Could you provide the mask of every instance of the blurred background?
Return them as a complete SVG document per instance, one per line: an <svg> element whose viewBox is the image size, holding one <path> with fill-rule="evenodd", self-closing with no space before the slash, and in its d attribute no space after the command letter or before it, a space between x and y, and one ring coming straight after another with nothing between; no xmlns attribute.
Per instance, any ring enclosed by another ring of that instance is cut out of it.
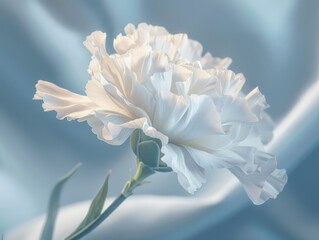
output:
<svg viewBox="0 0 319 240"><path fill-rule="evenodd" d="M123 1L47 0L0 0L0 233L17 226L45 212L50 190L56 181L78 162L82 162L84 167L66 184L61 201L62 205L90 199L98 189L109 169L114 170L110 182L110 197L118 194L134 167L133 157L127 143L121 146L110 146L98 140L85 123L58 121L53 112L44 113L40 103L32 100L37 80L43 79L83 95L89 75L86 71L91 57L82 43L92 31L101 30L108 34L107 44L108 52L113 53L112 41L123 29L127 23L137 24L141 22L164 26L170 33L187 33L189 37L202 43L205 52L209 51L215 56L232 58L233 62L230 68L237 73L243 72L247 80L245 87L246 92L258 85L271 107L268 112L278 124L289 112L308 88L318 79L319 37L319 1L285 0L280 1L270 0L230 0L220 1L204 0L198 1L164 0L160 1L150 0ZM318 190L319 144L317 140L304 139L299 147L306 150L292 163L278 159L279 167L289 169L289 182L276 201L272 200L261 206L246 205L216 224L209 225L187 239L319 239L319 195ZM167 174L165 178L160 175L154 177L150 185L140 189L139 193L189 196L180 187L174 174ZM319 124L314 123L313 134L319 136ZM319 112L317 104L313 110ZM313 118L310 113L305 119ZM296 130L302 131L302 126Z"/></svg>

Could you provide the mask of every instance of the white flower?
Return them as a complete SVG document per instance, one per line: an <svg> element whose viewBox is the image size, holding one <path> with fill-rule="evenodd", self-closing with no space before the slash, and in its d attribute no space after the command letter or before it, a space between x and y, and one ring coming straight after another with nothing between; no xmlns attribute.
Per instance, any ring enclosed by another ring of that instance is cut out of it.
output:
<svg viewBox="0 0 319 240"><path fill-rule="evenodd" d="M227 68L231 61L229 58L223 59L214 58L209 54L202 56L202 47L198 42L188 39L185 34L170 35L164 28L141 24L136 28L129 24L125 29L127 36L119 35L114 41L114 47L117 53L110 55L105 50L106 33L93 32L84 43L92 55L89 71L92 78L86 85L86 96L76 94L45 81L39 81L36 87L35 99L43 100L44 111L56 110L58 119L87 121L98 138L110 144L123 144L135 129L140 129L148 136L162 140L161 152L163 153L161 160L176 172L180 183L188 192L193 193L205 182L205 169L210 167L217 168L227 168L241 181L248 195L255 204L260 204L271 198L275 198L283 188L287 180L285 170L277 170L275 156L265 152L263 144L270 140L272 135L272 123L269 117L264 111L268 106L263 96L257 87L247 95L243 94L241 89L245 82L244 75L234 73Z"/></svg>
<svg viewBox="0 0 319 240"><path fill-rule="evenodd" d="M129 50L145 44L149 45L153 51L160 51L165 53L170 60L176 62L185 59L191 62L196 61L200 61L203 68L223 68L227 69L231 63L231 59L229 58L219 59L221 58L214 58L209 52L202 56L202 46L199 42L189 39L186 34L169 34L165 28L158 26L147 25L146 23L140 23L136 30L135 25L129 24L124 28L126 35L119 34L114 41L114 47L117 53L121 54L125 53Z"/></svg>

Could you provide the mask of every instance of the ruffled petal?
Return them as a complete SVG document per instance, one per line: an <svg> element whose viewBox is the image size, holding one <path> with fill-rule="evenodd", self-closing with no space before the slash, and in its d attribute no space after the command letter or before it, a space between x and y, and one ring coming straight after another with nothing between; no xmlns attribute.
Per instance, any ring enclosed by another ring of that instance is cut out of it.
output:
<svg viewBox="0 0 319 240"><path fill-rule="evenodd" d="M224 95L228 95L233 97L237 97L241 90L246 80L243 74L236 74L233 72L229 70L219 69L209 69L208 72L213 76L219 79L220 83L221 83L222 91Z"/></svg>
<svg viewBox="0 0 319 240"><path fill-rule="evenodd" d="M235 98L230 96L224 96L222 100L221 106L219 106L221 111L220 116L221 116L221 120L223 124L235 122L246 123L251 123L258 122L258 119L256 115L252 112L250 107L246 99L238 97Z"/></svg>
<svg viewBox="0 0 319 240"><path fill-rule="evenodd" d="M204 69L213 69L211 68L218 69L226 69L231 65L232 59L227 57L226 58L222 58L214 57L210 54L212 53L206 53L201 60L202 65Z"/></svg>
<svg viewBox="0 0 319 240"><path fill-rule="evenodd" d="M186 145L182 146L186 149L192 158L197 164L203 168L230 168L234 166L238 166L244 164L245 160L244 160L239 156L236 154L232 152L227 150L225 151L207 151L200 149L198 149L192 146Z"/></svg>
<svg viewBox="0 0 319 240"><path fill-rule="evenodd" d="M124 143L130 136L135 129L142 129L145 134L153 138L161 139L162 144L168 144L168 137L157 131L156 129L149 125L147 118L142 118L131 120L127 118L117 115L103 115L103 113L97 113L96 118L88 119L88 123L92 128L93 133L95 133L99 139L113 145L120 145Z"/></svg>
<svg viewBox="0 0 319 240"><path fill-rule="evenodd" d="M256 115L259 120L255 125L255 127L257 132L260 137L263 144L267 144L272 139L273 135L274 123L270 116L265 112L265 110L270 107L269 106L266 101L265 96L261 94L261 93L258 88L253 89L249 94L245 96L245 98L252 112Z"/></svg>
<svg viewBox="0 0 319 240"><path fill-rule="evenodd" d="M101 32L99 31L91 33L83 43L87 48L92 55L92 59L88 71L91 75L93 79L100 81L101 77L108 82L116 87L120 91L124 94L125 92L125 87L123 84L123 78L122 74L124 71L124 63L123 58L111 58L107 53L105 47L106 37L106 33Z"/></svg>
<svg viewBox="0 0 319 240"><path fill-rule="evenodd" d="M69 91L59 87L56 85L46 81L39 80L36 86L36 92L34 96L34 100L43 100L43 107L45 111L57 111L57 118L61 120L65 118L69 120L77 120L82 121L86 119L95 115L95 111L102 109L92 101L87 96L83 96Z"/></svg>
<svg viewBox="0 0 319 240"><path fill-rule="evenodd" d="M238 167L247 174L253 173L258 170L259 165L257 164L255 159L257 155L257 149L253 147L244 146L246 147L236 146L228 149L218 150L213 151L209 150L206 151L202 149L199 149L189 145L182 145L187 150L194 160L198 165L204 168L229 168Z"/></svg>
<svg viewBox="0 0 319 240"><path fill-rule="evenodd" d="M268 144L271 140L273 137L273 132L275 125L274 121L271 118L265 111L264 113L261 120L255 125L257 131L260 137L263 144Z"/></svg>
<svg viewBox="0 0 319 240"><path fill-rule="evenodd" d="M133 130L125 128L119 127L116 126L126 123L131 123L130 119L117 115L109 115L111 114L104 115L100 113L97 113L97 116L93 118L88 119L87 121L91 128L93 133L96 134L98 139L112 145L120 145L125 142L132 132Z"/></svg>
<svg viewBox="0 0 319 240"><path fill-rule="evenodd" d="M206 95L212 98L212 99L216 99L221 96L222 92L222 88L220 79L213 75L209 72L203 69L199 62L195 62L193 63L182 63L174 66L174 70L173 77L176 88L175 92L181 95L190 95L194 94L199 95Z"/></svg>
<svg viewBox="0 0 319 240"><path fill-rule="evenodd" d="M194 95L186 98L182 96L178 96L169 92L160 92L157 96L153 119L153 126L158 130L168 136L170 136L170 141L174 143L175 142L179 144L198 138L202 136L207 136L217 134L223 134L223 130L222 130L218 112L216 110L213 102L209 97L204 95L200 96Z"/></svg>
<svg viewBox="0 0 319 240"><path fill-rule="evenodd" d="M140 23L136 29L133 24L129 24L125 27L124 31L125 29L126 37L121 34L120 34L116 37L113 43L114 48L119 54L123 54L135 47L143 44L150 41L152 37L157 36L161 36L169 34L165 28L159 26L155 26L149 25L145 23Z"/></svg>
<svg viewBox="0 0 319 240"><path fill-rule="evenodd" d="M257 170L251 173L245 172L242 168L238 167L228 168L239 180L242 184L249 197L253 202L253 203L258 205L263 203L270 198L275 198L281 192L285 185L287 181L287 176L284 170L280 170L276 169L276 162L275 157L269 154L261 152L256 152L254 161L258 166Z"/></svg>
<svg viewBox="0 0 319 240"><path fill-rule="evenodd" d="M89 99L97 105L100 106L101 111L105 112L103 113L115 114L126 117L132 119L139 116L140 114L129 106L128 105L121 96L120 96L116 94L111 94L110 89L109 88L105 89L101 82L91 80L87 82L86 87L86 93Z"/></svg>
<svg viewBox="0 0 319 240"><path fill-rule="evenodd" d="M264 114L265 108L266 110L269 106L266 101L265 96L261 94L258 87L254 88L249 94L245 96L245 98L252 112L260 119L262 119Z"/></svg>
<svg viewBox="0 0 319 240"><path fill-rule="evenodd" d="M149 25L145 23L141 23L136 28L133 24L128 24L125 28L126 35L123 36L122 34L118 35L114 41L114 49L120 54L124 54L133 49L139 46L146 45L151 46L153 51L161 51L166 53L170 60L174 62L180 59L186 59L191 62L193 61L200 60L201 58L203 48L201 44L197 41L188 38L187 34L169 34L165 28L158 26ZM211 61L211 59L207 59L208 64L212 65L217 61ZM227 61L224 61L224 65L228 64Z"/></svg>
<svg viewBox="0 0 319 240"><path fill-rule="evenodd" d="M264 185L262 191L260 195L260 198L258 202L255 203L258 204L262 204L271 198L276 198L277 196L283 189L288 180L287 173L286 175L286 170L282 169L275 169L267 179L267 180Z"/></svg>
<svg viewBox="0 0 319 240"><path fill-rule="evenodd" d="M167 166L171 167L178 177L178 179L183 188L192 194L201 187L205 180L204 172L205 172L204 168L200 167L191 157L189 153L182 147L173 144L169 144L162 147L162 153L165 155L160 159L167 164Z"/></svg>

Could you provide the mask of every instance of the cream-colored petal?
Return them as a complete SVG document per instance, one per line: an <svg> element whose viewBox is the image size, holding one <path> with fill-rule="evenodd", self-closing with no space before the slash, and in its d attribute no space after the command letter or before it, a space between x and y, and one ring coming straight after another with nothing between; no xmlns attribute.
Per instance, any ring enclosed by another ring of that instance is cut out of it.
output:
<svg viewBox="0 0 319 240"><path fill-rule="evenodd" d="M84 120L90 117L95 115L95 111L99 110L101 106L99 106L92 101L87 96L83 96L69 91L59 87L56 85L46 81L39 80L36 86L36 92L34 96L34 100L43 100L43 107L45 111L57 111L57 118L61 120L62 119L66 118L69 120Z"/></svg>
<svg viewBox="0 0 319 240"><path fill-rule="evenodd" d="M103 115L103 113L97 113L96 118L92 118L88 120L88 123L92 128L93 133L95 133L99 139L113 145L120 145L124 143L130 136L135 129L142 129L145 134L153 138L160 139L163 144L168 144L168 137L157 131L156 129L149 125L147 118L142 118L131 120L122 116L116 115L111 115L107 114Z"/></svg>
<svg viewBox="0 0 319 240"><path fill-rule="evenodd" d="M219 80L221 84L222 91L224 95L228 95L233 97L237 97L241 90L246 80L243 74L236 74L230 70L222 69L211 69L207 70L210 74Z"/></svg>
<svg viewBox="0 0 319 240"><path fill-rule="evenodd" d="M136 28L133 24L128 24L125 28L126 35L119 34L114 41L114 47L118 54L124 54L133 49L139 46L146 45L151 46L153 51L162 51L174 62L180 59L186 59L191 62L199 60L203 61L208 68L221 66L223 68L227 68L231 61L229 58L221 59L216 58L212 58L210 54L202 58L202 52L203 48L201 44L197 41L188 38L187 34L169 34L165 28L159 26L155 26L149 25L145 23L141 23Z"/></svg>
<svg viewBox="0 0 319 240"><path fill-rule="evenodd" d="M211 68L218 69L226 69L231 65L232 61L232 59L228 57L224 58L213 57L211 54L212 53L206 53L201 60L202 65L204 69L213 69Z"/></svg>
<svg viewBox="0 0 319 240"><path fill-rule="evenodd" d="M134 129L138 128L142 128L145 121L148 121L144 118L131 120L122 116L116 115L104 115L98 112L96 118L88 120L88 123L92 128L93 133L95 133L99 139L113 145L120 145L124 143L130 136Z"/></svg>
<svg viewBox="0 0 319 240"><path fill-rule="evenodd" d="M114 48L119 54L123 54L130 50L131 49L137 46L142 45L150 41L155 36L161 36L169 34L165 28L159 26L155 26L149 25L145 23L140 23L136 29L133 24L129 24L125 27L124 31L125 29L126 37L121 34L116 37L113 44Z"/></svg>
<svg viewBox="0 0 319 240"><path fill-rule="evenodd" d="M83 43L87 48L92 55L92 60L89 66L89 70L88 71L91 75L93 79L100 80L100 75L109 82L115 86L123 93L125 93L125 88L123 85L122 75L124 66L124 62L122 58L121 59L117 58L111 58L108 54L105 48L106 37L106 33L101 32L99 31L91 33Z"/></svg>
<svg viewBox="0 0 319 240"><path fill-rule="evenodd" d="M101 82L91 80L87 82L86 87L86 93L89 99L97 105L104 111L102 112L107 112L111 114L117 114L132 119L135 117L134 111L130 111L132 110L119 95L112 95L107 91L105 89Z"/></svg>
<svg viewBox="0 0 319 240"><path fill-rule="evenodd" d="M150 120L147 112L147 108L142 108L153 103L150 101L144 101L145 105L140 106L138 103L134 102L134 99L130 98L128 98L113 85L108 82L104 79L102 77L101 82L101 83L105 91L109 97L113 101L121 108L124 108L130 110L128 111L131 115L129 116L133 119L144 117L148 119L149 122ZM129 95L134 92L135 94L136 92L135 97L139 99L139 100L146 99L150 100L150 96L146 91L142 91L146 89L144 89L137 84L134 84L134 79L131 85L131 89L129 89L130 93L128 93Z"/></svg>

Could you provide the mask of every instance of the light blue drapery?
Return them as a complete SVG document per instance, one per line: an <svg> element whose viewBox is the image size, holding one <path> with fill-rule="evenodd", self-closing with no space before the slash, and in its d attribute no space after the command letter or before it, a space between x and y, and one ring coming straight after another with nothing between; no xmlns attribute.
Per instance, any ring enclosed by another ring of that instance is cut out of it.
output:
<svg viewBox="0 0 319 240"><path fill-rule="evenodd" d="M134 161L127 144L119 147L110 146L97 140L86 124L56 120L53 113L44 113L39 102L32 101L35 83L39 79L44 79L83 94L85 84L89 77L86 71L90 58L82 43L86 35L95 30L101 30L108 33L108 49L112 47L111 41L123 28L129 22L136 24L145 21L152 24L163 25L172 33L186 32L190 37L200 41L206 50L219 57L231 56L233 60L232 69L237 72L243 72L247 79L247 91L258 85L272 107L268 111L278 123L285 117L308 87L317 80L318 48L318 20L319 4L314 1L264 1L233 0L223 1L128 1L17 1L1 0L0 5L0 183L0 232L1 232L45 211L50 189L55 181L77 162L84 162L81 170L67 185L62 200L63 205L90 198L103 180L107 170L113 169L110 193L113 196L117 194L130 174L130 168L134 168ZM298 239L296 234L308 231L307 226L296 220L297 216L285 215L292 209L297 209L302 218L314 224L318 219L318 206L319 194L315 192L318 163L317 141L308 149L309 141L306 137L299 147L309 151L300 157L298 164L290 168L288 185L278 199L259 207L250 207L234 214L213 228L201 230L200 237L204 239L214 235L219 239L230 238L229 228L238 235L238 239L245 239L247 233L265 237L259 239ZM151 185L139 190L139 194L187 195L180 187L173 174L165 176L165 183L169 182L170 189L163 182L162 175L155 176ZM314 124L313 135L319 133L318 124ZM285 224L277 220L282 213L285 217ZM278 158L280 167L286 167L287 162L282 163ZM305 119L311 119L313 115L309 114ZM297 130L302 132L302 124ZM304 124L313 124L309 120Z"/></svg>

